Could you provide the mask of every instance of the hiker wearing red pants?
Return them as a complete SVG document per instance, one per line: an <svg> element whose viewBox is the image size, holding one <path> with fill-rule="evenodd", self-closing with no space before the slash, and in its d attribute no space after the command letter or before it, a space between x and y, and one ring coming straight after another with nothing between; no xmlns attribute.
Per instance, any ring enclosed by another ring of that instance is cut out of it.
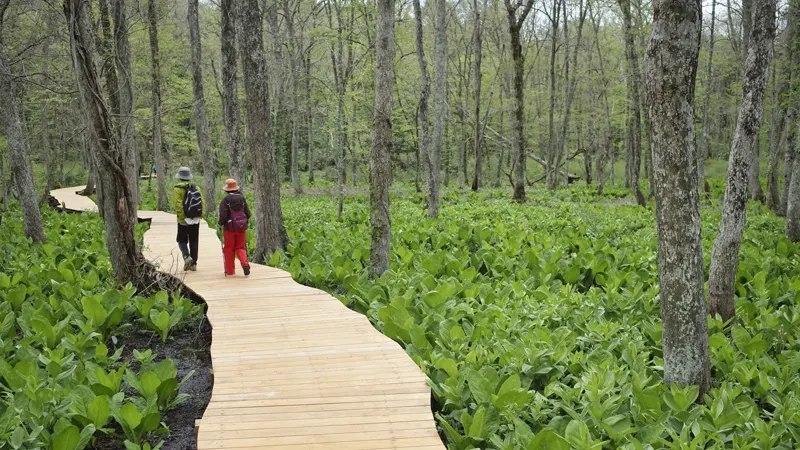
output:
<svg viewBox="0 0 800 450"><path fill-rule="evenodd" d="M223 249L225 271L226 275L235 275L235 255L239 258L245 277L251 273L246 251L246 232L251 214L245 198L241 192L235 179L227 179L223 190L228 193L219 204L219 225L223 227L224 244Z"/></svg>

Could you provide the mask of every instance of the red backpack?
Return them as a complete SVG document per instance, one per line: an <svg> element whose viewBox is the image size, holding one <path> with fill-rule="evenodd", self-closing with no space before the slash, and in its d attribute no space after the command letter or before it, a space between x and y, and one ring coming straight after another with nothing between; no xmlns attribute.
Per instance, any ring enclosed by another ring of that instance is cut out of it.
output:
<svg viewBox="0 0 800 450"><path fill-rule="evenodd" d="M230 213L228 223L229 229L235 231L242 231L248 229L248 220L245 211L245 198L240 194L229 194L229 199L227 205ZM236 202L235 206L239 208L236 211L234 208L233 201ZM230 199L233 196L237 196L241 199Z"/></svg>

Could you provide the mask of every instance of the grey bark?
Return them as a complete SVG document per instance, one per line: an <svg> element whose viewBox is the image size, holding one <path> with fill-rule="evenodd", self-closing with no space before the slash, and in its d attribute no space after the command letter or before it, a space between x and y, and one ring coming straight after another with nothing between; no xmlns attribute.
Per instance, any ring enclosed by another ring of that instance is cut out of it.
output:
<svg viewBox="0 0 800 450"><path fill-rule="evenodd" d="M244 188L246 183L242 144L240 107L238 95L238 76L236 40L237 28L236 24L237 10L236 0L221 0L221 59L223 116L229 161L229 170L230 176L237 180L240 187Z"/></svg>
<svg viewBox="0 0 800 450"><path fill-rule="evenodd" d="M788 146L785 152L794 154L792 161L792 172L790 180L784 183L789 183L789 185L784 187L784 191L788 191L786 218L786 235L788 239L795 243L800 241L800 158L798 158L798 152L800 152L800 147L797 142L793 139L796 135L798 126L800 126L796 123L789 123L790 130L786 133L792 136L792 140L788 142Z"/></svg>
<svg viewBox="0 0 800 450"><path fill-rule="evenodd" d="M370 201L371 205L370 220L372 229L371 238L370 273L379 276L390 268L390 243L391 235L389 190L391 181L392 123L393 89L394 81L394 57L395 53L394 36L395 21L394 0L377 0L377 11L375 43L375 94L372 131L372 140L370 160Z"/></svg>
<svg viewBox="0 0 800 450"><path fill-rule="evenodd" d="M48 109L49 97L45 96L41 103L40 108L41 121L40 123L41 145L40 153L43 157L46 167L46 186L45 191L49 193L53 189L57 187L58 183L56 179L56 170L59 159L55 148L51 148L50 135L51 130L49 122ZM42 71L45 78L49 78L50 56L50 50L49 39L45 38L42 47Z"/></svg>
<svg viewBox="0 0 800 450"><path fill-rule="evenodd" d="M99 0L101 35L96 36L99 49L99 54L102 61L101 73L105 79L106 87L110 103L110 111L112 115L112 119L116 121L119 117L120 113L120 89L115 64L115 57L112 43L114 42L109 9L109 0Z"/></svg>
<svg viewBox="0 0 800 450"><path fill-rule="evenodd" d="M608 86L609 82L604 69L604 58L599 44L600 24L600 19L599 14L595 14L590 3L591 19L594 31L594 42L598 57L598 63L603 83L601 93L603 99L605 123L603 139L603 147L596 153L596 167L598 184L597 195L602 195L605 186L606 178L606 163L608 158L613 150L611 117L608 96Z"/></svg>
<svg viewBox="0 0 800 450"><path fill-rule="evenodd" d="M568 164L569 143L568 134L570 123L570 116L578 79L577 73L578 53L581 45L583 29L586 15L586 4L581 0L579 2L579 19L575 45L570 62L569 35L568 20L566 7L563 8L564 18L564 38L565 60L565 109L559 141L558 161L555 168L560 168L562 164L562 157L565 164ZM567 174L563 179L564 187L568 187L569 177ZM557 169L554 175L557 183L559 174ZM590 174L587 179L588 184L590 181ZM564 170L568 174L568 167ZM570 69L576 72L571 74Z"/></svg>
<svg viewBox="0 0 800 450"><path fill-rule="evenodd" d="M658 253L661 311L663 326L662 333L664 377L665 384L697 385L702 396L710 387L708 332L706 320L707 308L704 300L703 261L697 180L694 120L694 96L702 20L700 0L657 0L653 3L654 9L653 29L645 60L646 84L652 126L653 162L658 235Z"/></svg>
<svg viewBox="0 0 800 450"><path fill-rule="evenodd" d="M95 51L91 21L88 10L88 2L84 0L64 0L64 11L69 26L73 65L76 72L83 109L87 117L94 142L94 158L98 171L98 207L103 213L107 244L116 282L122 284L129 282L140 288L160 286L159 278L152 266L144 258L136 246L134 228L136 221L136 201L128 180L129 172L123 168L135 164L131 154L121 151L107 105L102 93L94 59Z"/></svg>
<svg viewBox="0 0 800 450"><path fill-rule="evenodd" d="M139 173L140 161L135 139L135 99L133 89L133 78L131 58L131 50L128 37L129 31L126 8L124 0L113 0L114 32L114 37L116 56L115 60L119 84L119 102L120 107L119 126L119 150L126 154L125 158L132 163L123 167L127 174L127 178L134 201L138 204L140 200L139 191Z"/></svg>
<svg viewBox="0 0 800 450"><path fill-rule="evenodd" d="M778 182L777 175L778 153L775 148L780 134L776 129L779 115L782 117L782 110L779 114L780 104L780 98L778 94L777 79L777 62L778 58L773 55L773 66L771 72L771 81L772 103L770 111L770 127L768 141L768 163L767 186L766 201L768 206L774 210L779 203L779 198L777 182Z"/></svg>
<svg viewBox="0 0 800 450"><path fill-rule="evenodd" d="M728 31L728 36L730 44L734 54L738 54L740 45L738 39L739 39L738 32L734 27L733 16L733 9L731 4L731 0L726 0L727 12L727 20L726 20Z"/></svg>
<svg viewBox="0 0 800 450"><path fill-rule="evenodd" d="M339 0L335 0L328 3L327 8L329 27L333 28L333 9L336 13L337 25L337 35L336 46L331 45L329 49L334 75L337 97L336 148L335 147L338 177L338 217L342 216L344 197L344 187L346 180L346 169L347 143L344 104L344 100L347 90L351 67L351 60L348 53L347 63L345 62L344 49L344 43L343 20L341 12L341 5ZM352 18L348 27L352 28Z"/></svg>
<svg viewBox="0 0 800 450"><path fill-rule="evenodd" d="M252 159L255 203L256 247L253 258L256 262L263 262L278 249L286 249L288 237L284 224L280 198L280 185L277 165L271 132L269 81L263 42L262 11L259 0L241 0L239 11L242 28L248 33L242 33L238 41L242 65L246 98L247 137Z"/></svg>
<svg viewBox="0 0 800 450"><path fill-rule="evenodd" d="M216 199L216 158L210 146L203 84L202 67L202 48L199 27L199 7L198 0L188 0L188 13L189 31L191 48L192 76L195 122L195 128L203 171L204 193L207 199ZM206 208L205 214L209 213L213 208Z"/></svg>
<svg viewBox="0 0 800 450"><path fill-rule="evenodd" d="M560 19L560 7L564 0L553 0L553 9L550 16L551 30L551 47L549 71L550 91L550 100L548 114L548 129L547 154L542 157L547 161L546 169L546 180L548 188L552 190L556 188L557 184L557 178L555 164L555 159L558 147L555 131L555 122L554 115L556 107L556 63L558 44L558 30Z"/></svg>
<svg viewBox="0 0 800 450"><path fill-rule="evenodd" d="M419 141L418 154L424 159L426 176L426 184L429 204L432 201L431 196L435 187L435 182L431 159L429 123L429 115L430 79L427 63L424 51L423 36L422 12L420 4L420 0L414 0L413 5L415 21L416 43L415 41L418 63L420 68L421 78L421 88L417 118L419 133ZM431 209L429 205L429 214Z"/></svg>
<svg viewBox="0 0 800 450"><path fill-rule="evenodd" d="M776 215L783 216L788 215L788 207L791 185L794 174L794 167L797 155L793 148L795 144L795 137L797 132L796 127L792 125L796 120L796 106L790 106L787 113L786 130L783 135L784 161L784 188L781 194L781 201L780 208Z"/></svg>
<svg viewBox="0 0 800 450"><path fill-rule="evenodd" d="M796 120L797 108L797 100L794 95L797 91L796 80L798 74L797 67L800 67L800 52L797 48L800 37L800 26L798 26L798 19L800 15L800 0L790 0L787 18L786 41L786 54L781 72L781 84L778 95L779 106L780 110L776 122L776 137L770 149L770 163L768 183L768 202L779 216L785 216L787 208L794 154L790 149L797 129L790 125ZM784 149L784 181L782 194L778 195L778 169L781 149Z"/></svg>
<svg viewBox="0 0 800 450"><path fill-rule="evenodd" d="M742 40L743 54L739 56L744 60L746 57L750 42L753 24L752 22L753 16L753 0L742 0Z"/></svg>
<svg viewBox="0 0 800 450"><path fill-rule="evenodd" d="M428 218L438 218L439 208L440 184L440 170L442 150L445 133L446 118L448 113L446 99L447 63L446 18L447 10L446 0L435 0L436 12L435 27L434 57L436 76L434 87L434 104L435 112L432 144L429 148L428 165Z"/></svg>
<svg viewBox="0 0 800 450"><path fill-rule="evenodd" d="M627 80L629 107L627 141L630 166L627 168L630 178L631 188L639 205L643 207L646 203L640 188L639 183L641 164L642 142L641 116L640 85L641 76L639 68L639 59L635 45L631 11L630 0L618 0L622 12L624 29L627 65Z"/></svg>
<svg viewBox="0 0 800 450"><path fill-rule="evenodd" d="M285 0L282 2L289 41L289 53L288 57L290 65L291 101L292 108L291 115L290 167L290 175L293 189L296 194L301 194L303 191L300 179L299 170L299 132L301 108L299 90L300 77L298 69L298 60L300 53L295 34L295 14L296 10L291 0Z"/></svg>
<svg viewBox="0 0 800 450"><path fill-rule="evenodd" d="M82 134L82 146L84 155L84 165L87 172L87 182L85 188L79 192L79 195L88 196L94 195L96 183L96 167L93 160L93 155L90 141L92 141L92 134L86 130Z"/></svg>
<svg viewBox="0 0 800 450"><path fill-rule="evenodd" d="M775 30L775 0L756 0L753 26L750 36L743 76L742 99L729 159L722 218L719 227L719 233L714 243L708 283L709 297L709 312L713 316L719 313L725 322L735 315L734 299L736 274L738 266L740 247L746 219L746 207L748 192L748 176L755 149L758 144L758 136L763 116L763 109Z"/></svg>
<svg viewBox="0 0 800 450"><path fill-rule="evenodd" d="M25 235L36 242L43 242L45 238L41 216L36 196L32 170L26 152L25 136L22 129L20 115L20 106L15 95L16 90L13 76L8 58L5 51L5 46L2 34L2 13L5 9L0 9L0 110L2 114L4 129L8 142L8 152L10 169L14 186L18 192L23 216ZM3 185L5 192L5 179ZM7 207L7 199L4 200Z"/></svg>
<svg viewBox="0 0 800 450"><path fill-rule="evenodd" d="M306 101L307 133L307 146L306 159L309 175L309 183L314 184L314 166L313 143L313 118L312 107L311 84L311 65L310 54L305 57L305 79Z"/></svg>
<svg viewBox="0 0 800 450"><path fill-rule="evenodd" d="M514 153L513 176L514 191L512 199L522 204L527 200L525 192L526 177L527 149L524 132L525 121L524 116L524 78L525 58L522 51L521 38L521 29L524 22L533 7L534 0L528 0L523 4L517 1L513 6L510 0L504 0L507 12L511 42L511 47L514 71L513 83L514 87L514 111L512 123L513 130L512 149Z"/></svg>
<svg viewBox="0 0 800 450"><path fill-rule="evenodd" d="M704 104L703 108L701 141L697 159L698 181L698 188L702 190L705 182L705 160L708 154L709 130L709 119L711 90L712 70L715 40L715 24L716 0L712 1L708 56L706 68Z"/></svg>
<svg viewBox="0 0 800 450"><path fill-rule="evenodd" d="M482 166L483 162L482 149L482 127L480 121L481 116L480 111L481 99L482 77L481 65L482 63L482 41L483 27L478 0L473 0L474 24L473 36L475 49L474 65L475 81L473 106L474 108L474 134L473 143L475 164L471 189L476 192L481 186Z"/></svg>
<svg viewBox="0 0 800 450"><path fill-rule="evenodd" d="M153 124L152 141L152 145L156 167L157 187L157 208L161 211L167 211L169 208L169 203L166 191L166 166L164 162L162 136L161 103L161 80L158 35L157 12L156 0L149 0L148 5L149 38L151 54L152 105Z"/></svg>

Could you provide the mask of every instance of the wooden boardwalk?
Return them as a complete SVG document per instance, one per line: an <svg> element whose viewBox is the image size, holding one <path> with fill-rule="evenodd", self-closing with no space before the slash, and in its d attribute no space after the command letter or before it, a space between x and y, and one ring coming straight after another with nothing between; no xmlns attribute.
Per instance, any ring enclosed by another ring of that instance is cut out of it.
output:
<svg viewBox="0 0 800 450"><path fill-rule="evenodd" d="M376 330L366 317L351 310L330 294L295 283L288 272L253 263L251 275L245 279L237 262L237 275L225 278L220 243L213 228L201 223L198 272L182 273L182 258L175 242L176 218L170 213L141 211L138 216L151 220L150 229L144 234L144 253L161 271L175 274L207 303L207 316L213 328L211 351L214 379L211 401L198 425L198 449L399 449L444 450L430 408L430 390L425 376L399 345ZM66 188L50 193L70 210L97 210L90 199L75 194L80 188Z"/></svg>

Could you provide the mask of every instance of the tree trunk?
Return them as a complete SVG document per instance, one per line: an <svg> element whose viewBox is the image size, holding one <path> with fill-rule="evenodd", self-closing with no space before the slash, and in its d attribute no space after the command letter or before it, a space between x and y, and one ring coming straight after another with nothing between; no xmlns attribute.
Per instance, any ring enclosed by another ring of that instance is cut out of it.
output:
<svg viewBox="0 0 800 450"><path fill-rule="evenodd" d="M415 42L418 64L420 68L421 82L421 88L419 102L417 110L416 118L418 137L418 146L416 154L417 173L416 175L418 192L419 190L419 182L423 168L420 160L424 157L426 171L429 165L427 160L428 156L429 140L429 123L428 102L430 94L430 82L423 42L422 13L419 0L413 0L413 7L415 22Z"/></svg>
<svg viewBox="0 0 800 450"><path fill-rule="evenodd" d="M291 116L290 166L290 177L295 194L302 194L303 191L300 179L299 170L299 130L301 109L300 105L299 84L298 58L300 57L300 52L297 46L297 41L295 36L294 19L295 12L291 4L290 0L283 1L285 19L289 40L289 54L288 58L290 63L291 103L292 107Z"/></svg>
<svg viewBox="0 0 800 450"><path fill-rule="evenodd" d="M3 119L4 129L8 142L8 153L10 169L14 186L19 195L24 222L25 236L36 242L43 242L45 238L40 210L37 201L32 170L26 151L25 137L22 129L20 115L20 106L15 95L14 79L9 61L6 55L2 34L2 30L0 26L0 111Z"/></svg>
<svg viewBox="0 0 800 450"><path fill-rule="evenodd" d="M169 203L166 191L166 167L164 163L162 137L161 108L161 80L158 37L157 16L157 11L156 0L149 0L148 5L149 37L151 56L152 94L152 108L153 122L152 145L156 167L157 185L158 190L157 197L157 208L161 211L169 211Z"/></svg>
<svg viewBox="0 0 800 450"><path fill-rule="evenodd" d="M462 101L461 104L461 114L460 112L462 141L461 143L459 155L458 174L458 185L459 189L463 189L466 182L467 175L466 171L467 161L467 150L468 146L467 129L467 116L466 112L467 108L467 95L466 91L463 96L460 95ZM468 90L468 86L465 86L465 91Z"/></svg>
<svg viewBox="0 0 800 450"><path fill-rule="evenodd" d="M214 205L216 197L216 158L210 146L203 84L202 67L202 53L201 38L199 30L199 7L198 0L188 0L188 17L191 48L192 76L195 120L195 128L203 170L204 193L208 205ZM206 208L206 215L214 209Z"/></svg>
<svg viewBox="0 0 800 450"><path fill-rule="evenodd" d="M598 184L597 195L602 195L605 186L606 178L606 165L608 157L612 155L613 150L611 117L608 96L608 79L605 74L604 65L604 55L601 50L599 42L600 26L600 17L592 12L591 19L594 31L594 42L598 57L598 63L603 84L601 94L603 99L605 126L602 148L597 150L596 159L596 167ZM587 7L591 9L591 2ZM613 164L612 166L612 175L613 173Z"/></svg>
<svg viewBox="0 0 800 450"><path fill-rule="evenodd" d="M435 110L432 146L429 147L428 164L428 218L437 218L439 211L440 181L440 165L443 143L445 136L445 125L447 118L446 87L447 69L446 24L447 5L445 0L435 0L436 13L435 22L435 41L434 53L436 76L434 87L434 106Z"/></svg>
<svg viewBox="0 0 800 450"><path fill-rule="evenodd" d="M370 273L378 277L390 268L390 240L391 236L390 221L390 207L389 190L391 182L392 122L393 87L394 83L394 58L395 54L394 35L395 21L394 0L377 0L376 38L375 51L375 92L370 163L370 198L371 208L370 219L372 228L371 239Z"/></svg>
<svg viewBox="0 0 800 450"><path fill-rule="evenodd" d="M105 76L106 89L110 103L112 118L116 123L118 121L120 113L120 89L115 64L115 57L112 44L113 40L109 8L109 0L99 0L100 12L100 23L102 30L102 36L96 36L99 47L99 55L102 61L101 73Z"/></svg>
<svg viewBox="0 0 800 450"><path fill-rule="evenodd" d="M794 142L796 127L791 125L796 120L797 108L797 100L794 94L798 91L795 86L798 73L796 68L800 66L800 51L796 48L798 39L800 39L800 26L798 26L798 20L800 13L800 0L791 0L789 4L789 10L787 15L786 44L787 50L781 76L781 83L778 95L779 109L776 128L776 137L771 145L770 152L770 163L768 183L768 202L775 211L777 215L782 216L786 214L792 169L793 153L790 149ZM785 160L783 192L780 196L778 192L778 170L781 148L783 148Z"/></svg>
<svg viewBox="0 0 800 450"><path fill-rule="evenodd" d="M533 6L534 0L527 0L524 4L520 3L511 4L511 0L504 0L508 16L509 30L511 38L511 46L514 69L514 75L513 79L515 103L512 124L513 129L512 150L514 154L514 164L512 165L514 190L512 199L519 203L523 203L527 200L525 191L526 177L527 151L524 132L524 77L525 59L522 49L520 33L524 22ZM517 12L521 5L523 9L518 16Z"/></svg>
<svg viewBox="0 0 800 450"><path fill-rule="evenodd" d="M796 160L796 152L794 151L796 131L796 126L794 126L796 115L796 107L790 106L787 115L786 127L788 128L784 133L784 177L783 190L781 194L781 203L779 211L777 213L778 216L786 216L788 213L788 202L790 193L790 189L794 172L794 163Z"/></svg>
<svg viewBox="0 0 800 450"><path fill-rule="evenodd" d="M336 0L327 3L327 9L329 28L333 29L333 14L332 7L335 11L337 20L337 36L336 47L331 45L329 51L334 72L334 80L336 88L337 98L336 146L333 150L336 156L336 165L338 176L338 217L343 216L344 186L346 182L346 159L347 153L345 123L344 100L347 90L349 72L344 61L344 45L343 24L340 0Z"/></svg>
<svg viewBox="0 0 800 450"><path fill-rule="evenodd" d="M305 79L306 101L307 131L307 148L306 159L309 175L309 184L314 184L314 169L313 146L313 118L312 107L311 84L311 64L310 55L305 57Z"/></svg>
<svg viewBox="0 0 800 450"><path fill-rule="evenodd" d="M746 212L748 177L752 155L758 144L758 136L762 121L768 71L772 54L772 44L775 34L775 0L757 0L755 21L747 49L742 92L742 100L729 159L722 218L719 227L719 233L714 243L708 283L709 297L709 312L713 316L719 313L725 322L735 315L734 299L736 274L738 266L740 246L746 220Z"/></svg>
<svg viewBox="0 0 800 450"><path fill-rule="evenodd" d="M46 167L46 183L45 192L48 193L57 187L58 183L56 179L56 170L59 158L54 148L51 148L50 135L51 130L48 118L48 109L49 97L46 96L42 101L40 107L40 123L41 145L40 154L44 159ZM49 40L45 39L42 50L42 71L45 78L49 78L50 52Z"/></svg>
<svg viewBox="0 0 800 450"><path fill-rule="evenodd" d="M654 5L653 33L646 54L646 83L652 128L653 158L659 252L658 252L661 310L663 325L662 335L664 378L665 384L697 385L701 396L710 388L708 333L706 320L707 308L704 300L703 263L693 115L695 83L702 23L701 4L699 0L655 0Z"/></svg>
<svg viewBox="0 0 800 450"><path fill-rule="evenodd" d="M742 0L742 40L743 54L739 56L744 60L747 54L750 43L751 33L752 35L753 15L753 0Z"/></svg>
<svg viewBox="0 0 800 450"><path fill-rule="evenodd" d="M473 140L475 164L473 173L472 190L477 191L481 185L481 176L483 160L481 147L482 145L482 127L480 121L481 117L480 113L482 74L481 70L482 56L482 24L478 0L473 0L474 20L474 31L473 36L475 48L474 70L475 74L474 106L474 142Z"/></svg>
<svg viewBox="0 0 800 450"><path fill-rule="evenodd" d="M789 240L796 243L800 241L800 159L797 154L800 150L796 142L793 139L788 145L786 152L790 152L794 155L792 158L792 174L789 181L785 182L784 191L788 192L786 216L786 235ZM788 134L795 135L798 125L792 122L788 125L791 129ZM789 183L788 187L785 183Z"/></svg>
<svg viewBox="0 0 800 450"><path fill-rule="evenodd" d="M711 89L712 72L715 38L715 22L716 0L712 1L711 18L709 37L709 42L708 57L706 69L705 88L702 122L702 131L700 147L698 153L697 163L698 179L698 188L703 189L705 181L705 160L708 154L709 130L709 120Z"/></svg>
<svg viewBox="0 0 800 450"><path fill-rule="evenodd" d="M237 7L236 0L221 0L221 67L223 91L222 95L223 115L227 147L229 159L229 175L237 180L240 188L244 188L246 183L241 134L241 128L240 107L238 95L238 76L236 39L237 25Z"/></svg>
<svg viewBox="0 0 800 450"><path fill-rule="evenodd" d="M432 209L430 203L439 199L434 200L436 186L434 169L433 168L432 155L429 143L429 113L428 102L430 94L430 81L426 58L424 53L422 15L420 0L413 0L416 34L416 50L421 76L421 88L417 118L419 133L418 160L420 155L424 160L427 181L426 186L426 190L428 194L429 210L429 217L436 217L431 215L431 210L438 210L438 205Z"/></svg>
<svg viewBox="0 0 800 450"><path fill-rule="evenodd" d="M504 100L506 91L505 86L505 76L501 80L501 90L499 98L500 102L500 115L498 129L501 135L505 133L504 120L505 113ZM506 146L502 145L500 147L500 153L498 157L494 187L499 188L501 185L501 176L503 169ZM502 61L501 63L501 69L502 67Z"/></svg>
<svg viewBox="0 0 800 450"><path fill-rule="evenodd" d="M64 11L69 27L73 61L82 102L94 141L94 157L98 171L98 207L104 214L107 247L117 283L122 284L130 282L141 289L160 287L159 277L151 264L146 261L136 246L134 228L136 221L136 202L129 178L130 171L123 169L134 164L133 155L121 151L105 100L102 96L94 59L95 49L91 31L92 25L88 9L88 3L84 0L64 0Z"/></svg>
<svg viewBox="0 0 800 450"><path fill-rule="evenodd" d="M91 196L95 194L96 176L96 168L93 160L93 156L90 141L92 141L92 137L88 130L84 130L82 133L82 145L84 156L84 165L87 172L87 182L84 189L78 193L79 195L86 196ZM89 140L87 140L87 134L89 134Z"/></svg>
<svg viewBox="0 0 800 450"><path fill-rule="evenodd" d="M726 21L728 29L728 36L730 44L734 54L739 54L739 38L738 31L735 29L733 19L733 9L731 4L731 0L726 0L727 12L727 19Z"/></svg>
<svg viewBox="0 0 800 450"><path fill-rule="evenodd" d="M555 167L555 160L557 149L557 142L555 134L554 115L556 107L556 73L555 69L558 44L558 32L560 13L560 5L565 0L553 0L553 9L550 16L551 26L551 48L549 72L550 88L550 101L548 113L548 137L547 154L543 156L547 162L545 169L546 171L546 181L548 189L552 190L556 188L557 184L557 168ZM514 39L512 35L512 44Z"/></svg>
<svg viewBox="0 0 800 450"><path fill-rule="evenodd" d="M140 159L135 140L136 135L135 128L135 100L133 90L133 77L131 61L131 50L128 37L129 31L126 8L124 0L113 0L114 30L114 38L116 54L115 58L119 84L120 115L119 120L119 150L126 154L125 159L132 162L122 168L127 172L127 178L134 202L140 203L139 188L139 175Z"/></svg>
<svg viewBox="0 0 800 450"><path fill-rule="evenodd" d="M242 33L238 41L242 63L246 100L247 135L252 161L255 202L256 247L253 258L257 262L263 262L277 250L285 250L288 243L288 235L284 226L280 197L280 184L278 176L278 168L271 133L269 82L263 42L262 13L259 0L243 0L238 9L243 29L249 32Z"/></svg>
<svg viewBox="0 0 800 450"><path fill-rule="evenodd" d="M623 18L627 65L627 79L630 114L628 118L628 142L630 167L627 169L629 173L631 188L640 206L645 206L646 202L639 186L642 146L641 138L642 132L641 128L640 93L640 83L641 77L637 52L635 45L630 4L630 0L618 0L622 12Z"/></svg>
<svg viewBox="0 0 800 450"><path fill-rule="evenodd" d="M764 194L760 181L760 145L757 141L753 150L751 167L750 167L748 176L750 192L750 196L752 200L764 202L765 201Z"/></svg>
<svg viewBox="0 0 800 450"><path fill-rule="evenodd" d="M558 161L556 165L555 179L558 180L558 170L561 166L562 157L567 167L565 170L564 187L567 188L569 181L568 171L569 144L568 134L570 123L570 119L571 109L577 84L578 78L575 74L570 75L570 69L577 71L578 54L581 44L583 28L586 15L586 9L583 0L579 0L579 19L575 47L570 62L569 35L568 20L566 7L563 8L564 20L564 38L565 60L564 70L565 76L565 109L559 141L559 151ZM587 179L588 184L590 181L590 175Z"/></svg>
<svg viewBox="0 0 800 450"><path fill-rule="evenodd" d="M768 142L768 163L767 186L766 200L767 206L774 210L775 206L779 203L779 198L777 182L778 182L777 175L778 154L775 150L776 142L779 138L780 132L776 132L777 120L777 116L780 115L778 111L780 107L777 86L777 61L779 58L773 54L773 65L770 73L771 77L771 89L772 103L770 111L770 120Z"/></svg>

